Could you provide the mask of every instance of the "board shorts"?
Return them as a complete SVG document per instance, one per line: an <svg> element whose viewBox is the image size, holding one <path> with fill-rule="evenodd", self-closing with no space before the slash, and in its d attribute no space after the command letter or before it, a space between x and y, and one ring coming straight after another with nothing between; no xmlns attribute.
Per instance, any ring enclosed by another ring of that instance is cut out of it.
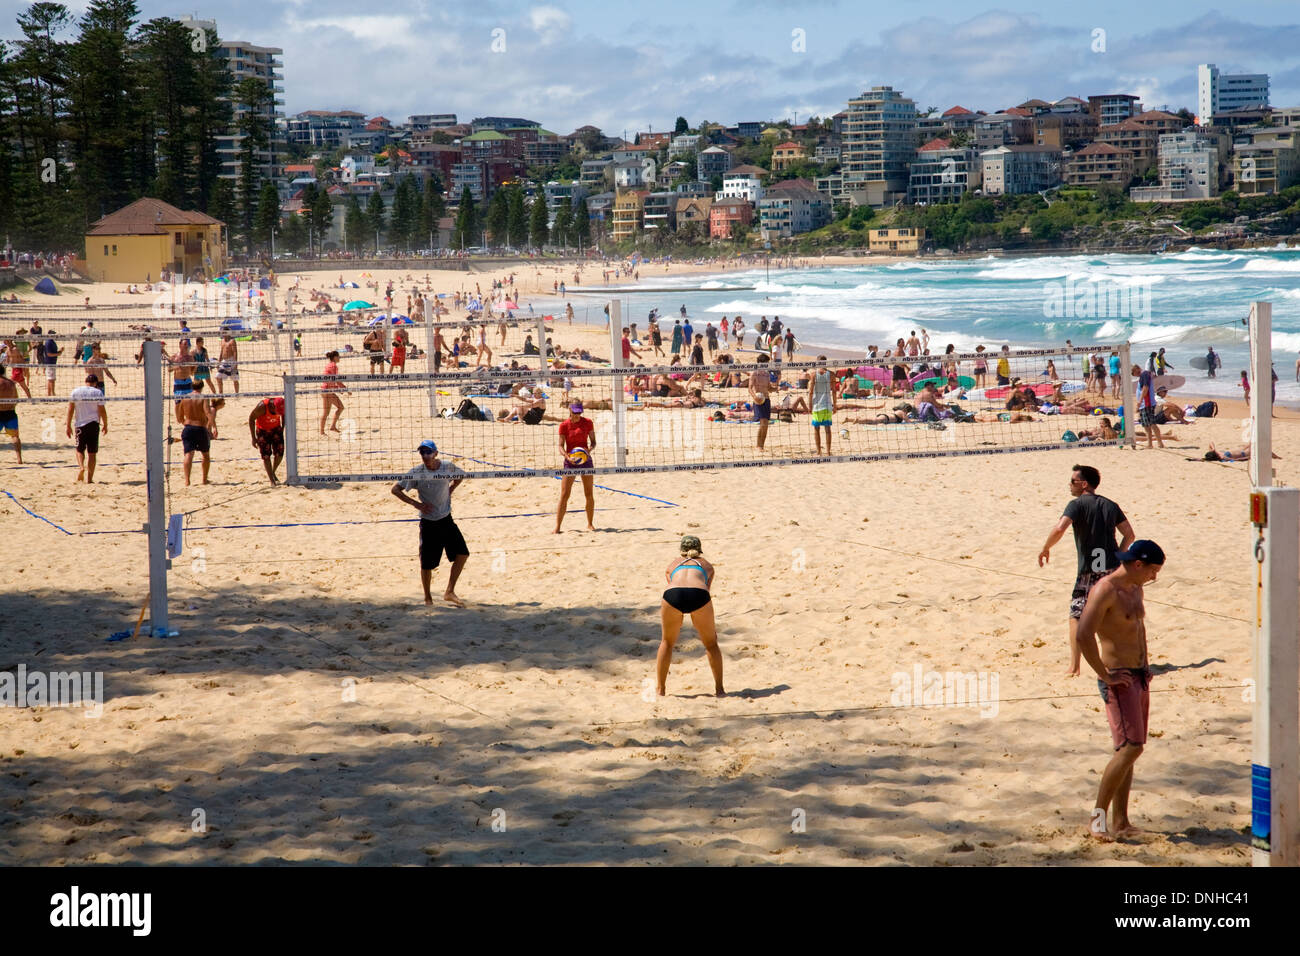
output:
<svg viewBox="0 0 1300 956"><path fill-rule="evenodd" d="M1133 679L1127 686L1113 687L1102 681L1098 681L1099 690L1106 707L1107 719L1111 730L1113 746L1116 751L1127 745L1143 746L1146 741L1149 719L1149 683L1153 673L1148 668L1115 668L1110 673L1128 672Z"/></svg>
<svg viewBox="0 0 1300 956"><path fill-rule="evenodd" d="M181 436L183 451L187 454L191 454L197 451L204 454L210 453L210 435L206 426L186 425L182 430Z"/></svg>
<svg viewBox="0 0 1300 956"><path fill-rule="evenodd" d="M1156 425L1156 411L1155 406L1143 406L1139 408L1138 419L1140 424L1147 427Z"/></svg>
<svg viewBox="0 0 1300 956"><path fill-rule="evenodd" d="M1089 595L1094 586L1111 572L1110 571L1096 572L1088 572L1078 574L1071 596L1069 618L1077 620L1081 617Z"/></svg>
<svg viewBox="0 0 1300 956"><path fill-rule="evenodd" d="M674 587L663 591L663 600L681 613L686 614L699 610L711 602L711 595L708 590L701 588Z"/></svg>
<svg viewBox="0 0 1300 956"><path fill-rule="evenodd" d="M283 456L285 447L283 426L267 430L259 428L255 429L255 441L262 457Z"/></svg>
<svg viewBox="0 0 1300 956"><path fill-rule="evenodd" d="M209 367L200 367L194 372L193 379L197 381L206 381L210 380L211 374Z"/></svg>
<svg viewBox="0 0 1300 956"><path fill-rule="evenodd" d="M13 432L17 433L19 429L19 423L16 409L8 409L10 410L0 411L0 430Z"/></svg>
<svg viewBox="0 0 1300 956"><path fill-rule="evenodd" d="M55 381L56 378L57 366L53 363L45 365L45 376L48 381Z"/></svg>
<svg viewBox="0 0 1300 956"><path fill-rule="evenodd" d="M450 515L440 519L420 519L420 557L422 570L432 570L438 568L443 553L453 562L457 556L470 554L463 536Z"/></svg>
<svg viewBox="0 0 1300 956"><path fill-rule="evenodd" d="M828 409L826 410L814 410L812 413L812 424L814 428L821 427L830 428L832 424L832 411Z"/></svg>
<svg viewBox="0 0 1300 956"><path fill-rule="evenodd" d="M385 363L386 359L384 351L371 351L370 356L370 362L372 366L377 364L381 365Z"/></svg>
<svg viewBox="0 0 1300 956"><path fill-rule="evenodd" d="M26 379L26 370L21 367L14 367L12 370L12 380L16 383L23 383Z"/></svg>
<svg viewBox="0 0 1300 956"><path fill-rule="evenodd" d="M96 421L79 426L75 430L76 449L80 453L97 454L99 445L100 423Z"/></svg>
<svg viewBox="0 0 1300 956"><path fill-rule="evenodd" d="M765 399L762 403L755 403L753 407L753 416L752 420L755 422L770 421L771 417L771 402L770 397Z"/></svg>
<svg viewBox="0 0 1300 956"><path fill-rule="evenodd" d="M217 378L220 380L229 379L238 380L238 374L237 363L228 361L219 363L217 370Z"/></svg>
<svg viewBox="0 0 1300 956"><path fill-rule="evenodd" d="M173 379L173 389L174 395L187 395L192 393L193 389L193 383L191 379L188 378L184 379Z"/></svg>
<svg viewBox="0 0 1300 956"><path fill-rule="evenodd" d="M533 425L539 424L544 415L544 409L534 407L525 412L521 418L521 420L524 424Z"/></svg>

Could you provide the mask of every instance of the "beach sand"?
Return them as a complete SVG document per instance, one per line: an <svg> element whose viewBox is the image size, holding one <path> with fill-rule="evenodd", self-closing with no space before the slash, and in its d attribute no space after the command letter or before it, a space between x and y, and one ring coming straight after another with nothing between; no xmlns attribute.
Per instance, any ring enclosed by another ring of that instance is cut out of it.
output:
<svg viewBox="0 0 1300 956"><path fill-rule="evenodd" d="M1246 466L1187 460L1240 438L1245 405L1221 402L1221 417L1178 427L1166 450L1081 449L968 458L601 477L595 534L583 532L578 493L561 536L551 534L557 486L551 478L466 482L454 495L454 513L473 552L457 590L470 607L422 606L413 513L377 484L315 490L269 486L243 429L252 401L237 398L222 412L211 485L186 488L173 470L170 510L189 514L185 548L169 576L173 638L104 642L109 633L133 626L147 591L142 406L115 405L95 487L74 484L73 453L61 430L44 441L38 413L22 407L26 468L1 441L0 500L12 573L1 599L0 669L103 671L103 715L65 708L0 709L0 863L542 863L1037 865L1247 865L1254 577ZM1068 499L1067 478L1076 461L1096 465L1139 536L1159 541L1169 561L1146 599L1154 678L1150 741L1136 768L1131 815L1153 833L1141 843L1097 846L1083 835L1111 742L1093 678L1067 678L1066 617L1076 558L1069 535L1040 569L1035 556ZM701 645L685 627L662 700L652 689L663 571L684 532L698 535L716 568L715 603L729 696L717 701ZM904 681L932 671L984 675L984 706L925 707L901 694ZM1274 435L1279 481L1300 482L1297 414L1279 409ZM556 325L556 342L606 341L604 330ZM98 301L122 301L109 290L86 288Z"/></svg>

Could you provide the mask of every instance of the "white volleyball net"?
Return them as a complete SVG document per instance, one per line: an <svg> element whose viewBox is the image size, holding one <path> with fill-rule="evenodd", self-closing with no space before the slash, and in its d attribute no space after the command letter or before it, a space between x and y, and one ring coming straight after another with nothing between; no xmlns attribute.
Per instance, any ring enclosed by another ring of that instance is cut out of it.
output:
<svg viewBox="0 0 1300 956"><path fill-rule="evenodd" d="M474 479L572 474L576 464L585 475L1000 453L1070 447L1082 444L1117 446L1132 437L1121 408L1132 393L1128 346L1119 344L1072 350L1040 350L819 361L731 361L731 354L718 354L711 365L658 364L613 368L596 356L551 355L542 364L529 355L513 370L499 367L369 376L361 358L341 359L336 377L321 374L285 376L288 480L300 484L396 480L420 462L416 447L427 438L436 441L441 455ZM586 458L567 459L558 428L578 401L594 426L595 445ZM835 386L829 426L813 426L821 403L808 381L824 369ZM749 376L765 376L771 403L770 419L755 411ZM1097 357L1107 373L1104 385L1090 372Z"/></svg>

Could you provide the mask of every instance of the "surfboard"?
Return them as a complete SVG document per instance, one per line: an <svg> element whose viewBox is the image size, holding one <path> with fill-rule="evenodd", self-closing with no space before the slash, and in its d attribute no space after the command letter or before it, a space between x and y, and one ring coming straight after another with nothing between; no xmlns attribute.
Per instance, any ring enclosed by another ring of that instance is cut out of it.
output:
<svg viewBox="0 0 1300 956"><path fill-rule="evenodd" d="M985 390L984 396L988 399L1004 399L1010 395L1011 386L1000 386ZM1036 396L1042 397L1051 394L1054 389L1053 383L1039 383L1028 386ZM1023 391L1025 386L1021 385L1020 390Z"/></svg>
<svg viewBox="0 0 1300 956"><path fill-rule="evenodd" d="M1153 377L1153 389L1164 387L1172 391L1181 387L1186 384L1186 377L1179 375L1164 375Z"/></svg>
<svg viewBox="0 0 1300 956"><path fill-rule="evenodd" d="M927 384L932 383L938 388L941 388L947 384L947 377L934 377L921 379L912 383L915 389L919 390ZM975 379L969 376L959 375L957 379L959 386L964 389L969 389L975 387Z"/></svg>
<svg viewBox="0 0 1300 956"><path fill-rule="evenodd" d="M1204 356L1197 356L1190 359L1189 362L1190 367L1196 369L1206 371L1209 369L1208 359Z"/></svg>
<svg viewBox="0 0 1300 956"><path fill-rule="evenodd" d="M889 384L892 380L892 372L888 369L865 365L857 367L856 372L859 377L867 379L884 384Z"/></svg>

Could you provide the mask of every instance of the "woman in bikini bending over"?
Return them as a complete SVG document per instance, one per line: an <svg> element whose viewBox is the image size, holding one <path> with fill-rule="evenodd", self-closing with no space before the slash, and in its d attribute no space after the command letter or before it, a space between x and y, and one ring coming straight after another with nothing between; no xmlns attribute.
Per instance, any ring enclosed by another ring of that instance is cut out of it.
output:
<svg viewBox="0 0 1300 956"><path fill-rule="evenodd" d="M702 547L698 537L689 535L682 538L680 549L681 556L669 565L665 573L669 586L664 592L661 607L662 636L657 658L657 692L660 697L666 695L666 681L674 646L686 614L690 614L692 623L706 651L715 682L715 696L724 697L722 657L718 646L710 588L715 573L712 565L701 557Z"/></svg>

